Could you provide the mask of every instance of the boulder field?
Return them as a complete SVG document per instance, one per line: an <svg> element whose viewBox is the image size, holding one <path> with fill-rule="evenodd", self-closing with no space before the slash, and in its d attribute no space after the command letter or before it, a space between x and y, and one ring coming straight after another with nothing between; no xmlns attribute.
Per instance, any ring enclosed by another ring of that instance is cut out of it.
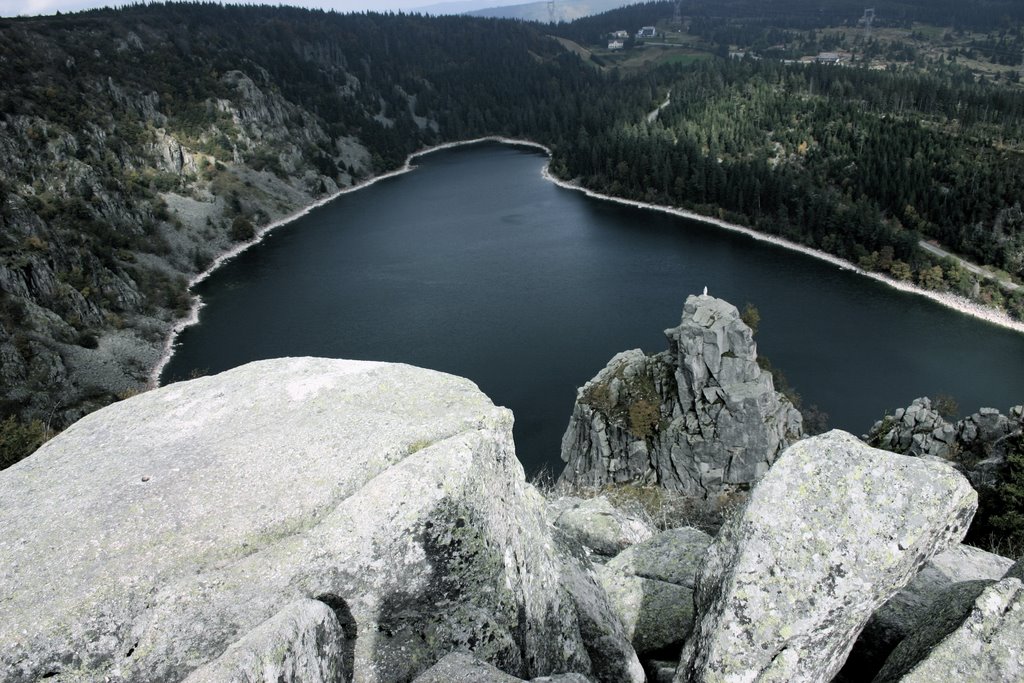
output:
<svg viewBox="0 0 1024 683"><path fill-rule="evenodd" d="M796 442L782 453L715 538L686 527L662 531L599 498L546 498L526 481L512 444L512 417L465 379L404 365L296 357L262 362L141 394L89 415L0 476L0 681L76 681L473 682L828 681L842 666L866 623L903 590L918 623L888 617L886 633L900 633L879 680L926 680L945 667L992 681L1019 676L1021 593L1019 564L997 583L1008 561L979 558L985 569L947 575L955 600L932 578L913 583L922 567L944 568L941 552L955 552L976 507L976 495L963 475L942 462L881 452L839 431ZM955 583L981 574L990 580Z"/></svg>
<svg viewBox="0 0 1024 683"><path fill-rule="evenodd" d="M272 680L299 668L279 661L294 644L341 659L312 678L297 675L282 680L408 681L453 650L466 650L511 674L524 678L571 670L605 681L642 681L641 665L585 559L551 535L543 498L527 485L512 444L512 416L464 379L408 366L306 358L258 362L231 371L154 390L87 416L0 477L0 582L5 586L0 602L0 679L12 683L48 677L56 681L117 680Z"/></svg>

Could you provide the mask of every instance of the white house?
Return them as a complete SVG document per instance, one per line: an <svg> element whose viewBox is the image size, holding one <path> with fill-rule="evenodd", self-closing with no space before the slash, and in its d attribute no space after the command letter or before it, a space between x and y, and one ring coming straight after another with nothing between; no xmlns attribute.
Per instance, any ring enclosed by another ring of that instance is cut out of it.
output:
<svg viewBox="0 0 1024 683"><path fill-rule="evenodd" d="M613 40L608 43L608 50L619 50L623 49L624 45L623 41L619 40Z"/></svg>
<svg viewBox="0 0 1024 683"><path fill-rule="evenodd" d="M629 33L625 30L618 30L611 33L611 38L615 39L624 40L629 37Z"/></svg>
<svg viewBox="0 0 1024 683"><path fill-rule="evenodd" d="M656 30L654 26L643 26L637 33L637 38L654 37L656 34Z"/></svg>

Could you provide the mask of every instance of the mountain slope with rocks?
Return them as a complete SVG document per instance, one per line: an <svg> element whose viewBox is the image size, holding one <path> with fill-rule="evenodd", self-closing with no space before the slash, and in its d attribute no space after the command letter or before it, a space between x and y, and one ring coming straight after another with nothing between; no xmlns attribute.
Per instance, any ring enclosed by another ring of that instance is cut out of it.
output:
<svg viewBox="0 0 1024 683"><path fill-rule="evenodd" d="M193 306L187 284L222 255L272 223L360 181L401 167L410 153L440 142L490 135L529 136L547 143L577 132L583 114L577 104L612 86L626 94L604 112L642 111L651 95L637 99L630 90L648 88L597 74L536 27L510 21L365 13L346 15L288 8L223 6L211 3L155 3L55 17L0 19L0 423L3 433L0 468L23 455L7 453L7 445L60 429L90 411L144 387L171 328Z"/></svg>

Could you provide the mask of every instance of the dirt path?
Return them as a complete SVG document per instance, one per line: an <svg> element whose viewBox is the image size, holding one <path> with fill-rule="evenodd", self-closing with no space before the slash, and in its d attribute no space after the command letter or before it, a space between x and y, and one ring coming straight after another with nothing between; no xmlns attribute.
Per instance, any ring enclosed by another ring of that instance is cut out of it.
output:
<svg viewBox="0 0 1024 683"><path fill-rule="evenodd" d="M941 258L951 258L968 271L984 278L995 280L1007 290L1014 291L1021 287L1017 284L1009 281L1000 279L985 269L977 265L963 259L949 252L930 242L924 240L920 240L918 245L927 251Z"/></svg>
<svg viewBox="0 0 1024 683"><path fill-rule="evenodd" d="M670 104L671 92L670 90L666 95L665 101L656 108L647 114L646 119L648 123L654 122L657 118L661 110Z"/></svg>

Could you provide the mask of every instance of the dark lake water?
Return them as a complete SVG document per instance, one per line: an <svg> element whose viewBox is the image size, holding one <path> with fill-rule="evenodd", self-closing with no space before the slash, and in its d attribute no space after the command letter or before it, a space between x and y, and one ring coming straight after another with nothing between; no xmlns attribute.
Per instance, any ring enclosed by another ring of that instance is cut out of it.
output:
<svg viewBox="0 0 1024 683"><path fill-rule="evenodd" d="M662 331L678 324L686 296L704 288L742 308L749 301L760 309L759 352L783 370L805 401L830 414L832 425L861 435L881 416L921 395L950 394L967 413L987 405L1003 410L1024 400L1024 337L803 255L692 221L585 197L542 179L545 156L522 148L486 143L428 154L418 160L419 169L349 194L272 233L260 244L223 266L197 288L205 302L199 324L186 330L161 380L165 383L200 373L218 372L260 358L306 355L405 362L469 377L496 402L515 411L517 452L529 473L547 467L560 472L559 446L578 387L591 378L616 352L637 347L653 353L667 348Z"/></svg>

